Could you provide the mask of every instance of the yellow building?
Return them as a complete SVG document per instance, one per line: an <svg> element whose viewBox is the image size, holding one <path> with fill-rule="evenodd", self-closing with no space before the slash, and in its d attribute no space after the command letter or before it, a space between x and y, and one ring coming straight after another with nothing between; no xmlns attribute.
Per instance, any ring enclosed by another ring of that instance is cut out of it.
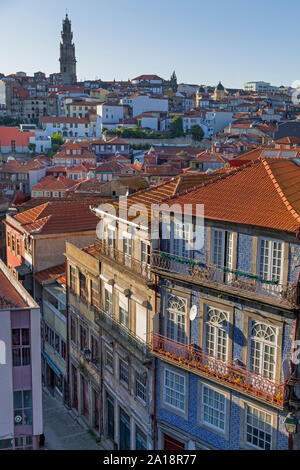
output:
<svg viewBox="0 0 300 470"><path fill-rule="evenodd" d="M216 87L213 96L213 100L217 101L220 100L224 99L224 98L228 93L220 81L218 85Z"/></svg>

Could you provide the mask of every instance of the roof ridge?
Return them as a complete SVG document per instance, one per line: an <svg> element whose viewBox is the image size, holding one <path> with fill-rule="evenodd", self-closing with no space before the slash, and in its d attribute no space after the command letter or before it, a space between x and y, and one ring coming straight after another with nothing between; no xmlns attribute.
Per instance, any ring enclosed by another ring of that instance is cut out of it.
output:
<svg viewBox="0 0 300 470"><path fill-rule="evenodd" d="M264 166L266 171L272 182L275 188L287 209L297 221L298 222L300 223L300 216L295 210L285 195L277 180L274 175L269 163L268 162L266 158L262 158L261 160Z"/></svg>

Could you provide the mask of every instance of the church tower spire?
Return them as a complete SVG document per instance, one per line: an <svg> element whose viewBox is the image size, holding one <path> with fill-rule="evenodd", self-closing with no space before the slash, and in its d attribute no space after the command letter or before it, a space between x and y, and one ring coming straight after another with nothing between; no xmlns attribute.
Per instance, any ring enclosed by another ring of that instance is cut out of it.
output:
<svg viewBox="0 0 300 470"><path fill-rule="evenodd" d="M76 74L76 65L75 50L75 46L73 42L73 34L71 28L71 20L70 22L67 12L66 16L63 22L63 28L61 33L62 41L60 45L60 73L62 74L63 84L72 84L77 81Z"/></svg>

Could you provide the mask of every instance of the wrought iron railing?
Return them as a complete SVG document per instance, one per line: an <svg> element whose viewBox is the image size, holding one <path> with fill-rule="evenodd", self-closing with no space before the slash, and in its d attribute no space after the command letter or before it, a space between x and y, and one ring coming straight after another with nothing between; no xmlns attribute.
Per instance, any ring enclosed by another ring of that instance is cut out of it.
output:
<svg viewBox="0 0 300 470"><path fill-rule="evenodd" d="M207 375L208 378L212 378L240 391L244 393L265 401L281 408L284 404L286 383L277 383L270 379L258 375L244 368L218 360L201 351L201 349L196 347L179 343L163 336L157 334L153 334L151 348L153 353L163 357L173 362L178 366L186 367L195 373L202 375Z"/></svg>
<svg viewBox="0 0 300 470"><path fill-rule="evenodd" d="M128 268L140 276L147 281L151 281L152 277L150 264L141 261L136 259L132 256L125 253L117 249L113 246L108 244L107 240L97 240L95 244L99 253L99 254L103 255Z"/></svg>
<svg viewBox="0 0 300 470"><path fill-rule="evenodd" d="M225 267L221 268L213 265L207 265L195 259L182 257L159 251L153 251L151 259L151 268L153 269L176 274L192 281L215 286L219 284L229 287L230 289L240 293L251 293L264 296L275 300L292 307L296 307L298 302L297 295L297 284L291 282L281 283L276 281L263 279L259 276L235 270L231 270Z"/></svg>
<svg viewBox="0 0 300 470"><path fill-rule="evenodd" d="M129 349L133 354L139 358L142 356L144 360L151 357L150 348L150 344L144 342L140 339L132 332L124 326L119 322L117 321L102 308L100 307L92 307L94 311L95 315L95 321L105 330L119 342L123 345L125 349Z"/></svg>
<svg viewBox="0 0 300 470"><path fill-rule="evenodd" d="M95 318L95 322L117 341L122 344L125 349L129 349L134 355L140 359L147 360L151 358L150 345L150 336L145 342L137 336L131 331L119 322L100 305L94 305L87 301L83 301L79 295L74 292L70 291L69 301L71 306L77 310L80 311L81 306L93 312Z"/></svg>

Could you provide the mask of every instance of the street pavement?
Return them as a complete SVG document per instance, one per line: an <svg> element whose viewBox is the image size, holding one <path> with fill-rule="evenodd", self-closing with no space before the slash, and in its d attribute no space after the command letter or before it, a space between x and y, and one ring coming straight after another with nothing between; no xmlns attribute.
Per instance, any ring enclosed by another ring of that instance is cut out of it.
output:
<svg viewBox="0 0 300 470"><path fill-rule="evenodd" d="M79 424L68 409L48 392L44 390L43 393L43 411L44 425L45 445L40 449L51 450L104 450L88 433L86 429Z"/></svg>

